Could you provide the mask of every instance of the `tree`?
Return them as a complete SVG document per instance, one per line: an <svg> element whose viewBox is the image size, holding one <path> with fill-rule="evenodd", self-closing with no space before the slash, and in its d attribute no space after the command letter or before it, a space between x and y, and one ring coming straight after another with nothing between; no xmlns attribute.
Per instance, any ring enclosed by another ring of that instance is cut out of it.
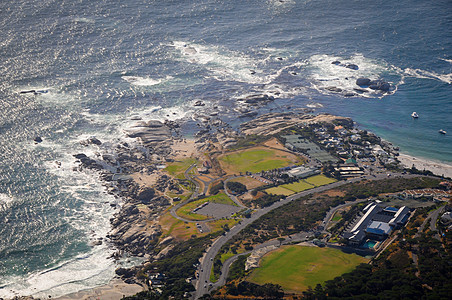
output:
<svg viewBox="0 0 452 300"><path fill-rule="evenodd" d="M228 183L227 181L226 187L231 191L238 194L245 193L247 190L246 186L244 184L237 182L233 182L229 181Z"/></svg>

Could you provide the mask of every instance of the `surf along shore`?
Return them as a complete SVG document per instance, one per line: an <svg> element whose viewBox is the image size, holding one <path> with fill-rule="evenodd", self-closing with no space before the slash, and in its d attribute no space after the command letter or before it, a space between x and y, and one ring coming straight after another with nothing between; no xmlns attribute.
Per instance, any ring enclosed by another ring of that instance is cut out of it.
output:
<svg viewBox="0 0 452 300"><path fill-rule="evenodd" d="M399 160L411 169L411 163L405 155L400 155L392 145L369 132L356 129L351 119L327 114L314 115L307 111L295 113L270 113L244 123L236 130L216 116L201 116L198 125L200 129L193 139L184 138L180 123L172 121L138 120L136 124L125 131L125 136L134 142L121 142L114 148L89 158L85 153L73 154L79 166L74 170L81 173L86 169L96 170L109 193L120 199L117 212L111 221L112 229L104 241L117 251L110 258L117 261L126 253L143 259L142 265L127 269L119 267L116 271L117 278L108 285L65 296L59 299L116 299L120 295L131 295L148 288L152 284L157 287L165 282L167 276L158 269L159 263L172 251L178 251L178 242L195 237L205 238L206 248L212 239L234 225L252 209L259 208L252 202L263 195L266 201L273 201L282 196L263 193L260 187L265 185L274 186L278 184L276 169L294 169L301 165L316 172L340 179L340 173L336 168L343 164L353 165L360 170L357 174L379 175L386 174L389 170L402 171ZM210 212L189 219L178 214L178 209L193 200L214 194L222 189L232 201L228 205L238 207L232 217L215 217L213 205ZM262 172L235 172L233 168L226 168L220 158L235 151L247 151L259 146L273 155L277 152L279 156L278 164L272 166L273 158L257 157L256 161L268 160L268 167L262 167ZM257 196L250 193L241 196L233 187L227 187L227 181L245 177L241 184L247 187L257 187ZM425 164L419 170L430 170L436 174L451 176L450 168ZM313 153L288 142L291 136L318 148ZM104 143L94 137L82 142L88 147L97 148ZM196 283L196 277L187 277L185 281L190 285Z"/></svg>

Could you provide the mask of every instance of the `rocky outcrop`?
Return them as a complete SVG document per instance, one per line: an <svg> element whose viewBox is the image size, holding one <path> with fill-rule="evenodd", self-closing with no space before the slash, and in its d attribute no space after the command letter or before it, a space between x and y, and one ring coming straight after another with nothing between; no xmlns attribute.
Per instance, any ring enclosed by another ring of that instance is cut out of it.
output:
<svg viewBox="0 0 452 300"><path fill-rule="evenodd" d="M98 146L102 144L102 142L100 140L95 137L91 137L86 140L80 141L80 144L85 146L94 145L98 145Z"/></svg>
<svg viewBox="0 0 452 300"><path fill-rule="evenodd" d="M391 88L391 84L385 81L380 79L376 80L372 80L368 78L359 78L356 80L356 84L361 87L368 87L373 90L377 90L385 92L388 92Z"/></svg>
<svg viewBox="0 0 452 300"><path fill-rule="evenodd" d="M385 91L386 92L390 90L391 86L389 83L382 80L374 80L370 82L369 87L370 89L377 90Z"/></svg>
<svg viewBox="0 0 452 300"><path fill-rule="evenodd" d="M250 95L243 98L236 99L239 101L243 102L247 104L262 104L270 102L275 100L275 98L266 94L259 94L255 95Z"/></svg>
<svg viewBox="0 0 452 300"><path fill-rule="evenodd" d="M97 161L88 157L87 155L83 153L78 153L80 154L72 155L80 162L81 166L81 167L94 170L98 170L98 171L103 169L103 166Z"/></svg>
<svg viewBox="0 0 452 300"><path fill-rule="evenodd" d="M359 78L356 80L356 84L360 86L369 86L371 81L369 78L361 78L363 77Z"/></svg>
<svg viewBox="0 0 452 300"><path fill-rule="evenodd" d="M137 138L145 145L151 145L168 140L171 136L171 132L169 127L163 123L156 120L152 120L147 122L139 122L126 131L127 136L133 138Z"/></svg>
<svg viewBox="0 0 452 300"><path fill-rule="evenodd" d="M245 123L241 124L240 128L241 132L247 135L255 134L258 135L270 135L275 134L285 129L293 126L298 124L307 123L314 123L325 122L330 123L335 120L350 120L350 119L342 117L335 116L327 114L321 114L317 115L297 113L270 113L260 116L255 119Z"/></svg>
<svg viewBox="0 0 452 300"><path fill-rule="evenodd" d="M331 63L332 64L343 67L354 70L358 70L359 68L359 66L355 64L345 64L341 62L336 60Z"/></svg>

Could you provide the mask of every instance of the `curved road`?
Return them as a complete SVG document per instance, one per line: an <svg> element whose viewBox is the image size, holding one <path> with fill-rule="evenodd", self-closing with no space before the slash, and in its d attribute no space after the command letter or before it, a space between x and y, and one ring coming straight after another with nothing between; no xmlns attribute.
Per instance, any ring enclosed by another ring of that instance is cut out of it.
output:
<svg viewBox="0 0 452 300"><path fill-rule="evenodd" d="M220 248L234 236L247 226L262 216L273 210L282 206L294 200L306 195L331 189L354 181L349 180L347 181L339 181L328 185L315 188L287 197L278 202L273 203L271 206L261 209L253 213L250 218L245 219L230 229L231 230L213 242L212 246L208 249L203 258L198 271L199 277L196 286L195 300L209 292L210 276L211 271L213 264L213 260L220 249Z"/></svg>
<svg viewBox="0 0 452 300"><path fill-rule="evenodd" d="M213 261L220 248L234 236L247 226L262 216L273 210L282 206L296 199L313 193L325 191L334 188L350 183L361 181L362 179L375 180L380 180L388 177L384 174L374 176L365 176L361 178L355 178L344 181L339 181L328 185L322 186L301 192L287 197L278 202L273 203L271 206L261 209L253 213L250 218L245 219L230 229L231 230L213 242L210 248L207 249L205 254L198 269L199 278L196 284L196 291L193 298L197 299L206 294L215 286L210 281L210 276L213 264ZM411 175L393 174L394 176L398 176L406 178L419 177L416 175Z"/></svg>
<svg viewBox="0 0 452 300"><path fill-rule="evenodd" d="M226 188L227 182L228 182L233 179L241 177L246 177L244 176L233 176L231 177L230 177L225 180L224 181L224 190L227 196L235 202L238 206L242 208L246 208L246 206L245 206L238 200L236 196L229 193L227 187Z"/></svg>

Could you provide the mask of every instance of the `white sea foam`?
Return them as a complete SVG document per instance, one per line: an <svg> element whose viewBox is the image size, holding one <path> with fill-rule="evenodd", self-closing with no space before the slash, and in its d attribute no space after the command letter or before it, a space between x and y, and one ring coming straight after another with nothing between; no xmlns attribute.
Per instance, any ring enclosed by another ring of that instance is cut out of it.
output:
<svg viewBox="0 0 452 300"><path fill-rule="evenodd" d="M441 58L439 59L447 62L452 63L452 59L449 59Z"/></svg>
<svg viewBox="0 0 452 300"><path fill-rule="evenodd" d="M233 51L217 46L202 45L193 43L188 43L180 41L176 41L171 44L180 54L179 59L194 64L203 66L210 72L212 77L220 81L232 81L256 84L262 84L268 82L267 76L262 69L259 68L259 61L254 59L246 54Z"/></svg>
<svg viewBox="0 0 452 300"><path fill-rule="evenodd" d="M384 95L379 92L367 88L365 93L358 94L354 89L360 87L356 85L356 79L362 77L370 78L371 80L384 79L384 76L395 76L401 79L400 75L395 68L385 63L364 57L362 54L357 54L351 57L346 58L328 55L315 55L309 58L307 62L308 64L306 68L310 72L313 88L322 93L332 93L326 89L334 87L343 90L339 94L353 93L357 96L368 97L380 97ZM344 67L349 64L354 64L358 66L358 70L356 70ZM399 82L391 82L391 85L396 89ZM335 61L340 61L340 65L332 64Z"/></svg>
<svg viewBox="0 0 452 300"><path fill-rule="evenodd" d="M0 211L5 210L13 203L14 199L6 194L0 193Z"/></svg>
<svg viewBox="0 0 452 300"><path fill-rule="evenodd" d="M441 81L445 83L452 84L452 73L446 74L439 74L434 72L422 70L420 69L416 69L406 68L408 69L404 69L404 73L406 76L418 78L423 79L430 79L437 80Z"/></svg>
<svg viewBox="0 0 452 300"><path fill-rule="evenodd" d="M85 289L107 284L114 275L114 270L119 266L112 259L108 259L107 256L111 252L106 245L96 246L89 254L82 254L71 260L43 271L33 273L25 278L15 277L10 279L0 291L0 296L11 298L16 295L31 295L35 297L39 297L46 298L50 295L56 297L75 292Z"/></svg>
<svg viewBox="0 0 452 300"><path fill-rule="evenodd" d="M137 86L152 86L157 85L170 80L174 78L171 76L167 76L164 78L154 79L149 77L131 76L122 76L122 78L131 84Z"/></svg>

